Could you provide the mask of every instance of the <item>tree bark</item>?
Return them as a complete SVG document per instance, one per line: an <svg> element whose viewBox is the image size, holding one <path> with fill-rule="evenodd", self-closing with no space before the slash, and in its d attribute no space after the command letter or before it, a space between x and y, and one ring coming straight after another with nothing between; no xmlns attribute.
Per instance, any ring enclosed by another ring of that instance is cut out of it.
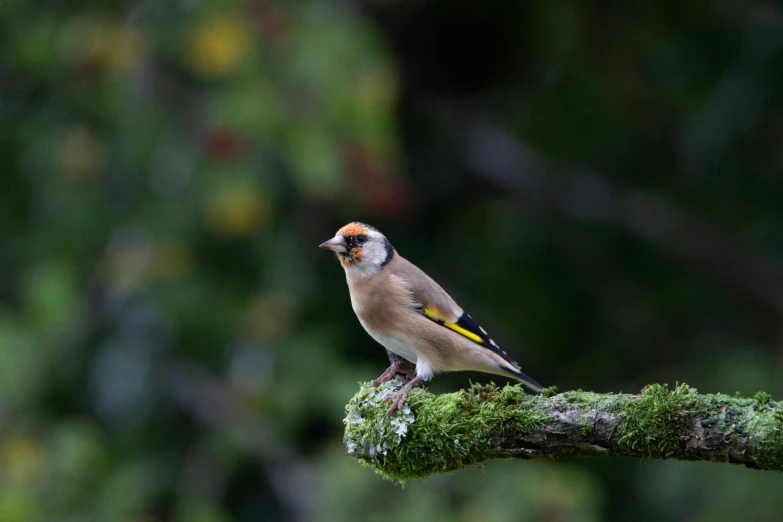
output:
<svg viewBox="0 0 783 522"><path fill-rule="evenodd" d="M583 456L621 456L639 458L702 460L743 465L757 469L783 471L783 407L761 391L753 398L714 394L702 394L682 383L670 391L665 385L649 385L639 394L601 394L579 391L556 394L554 388L541 396L526 394L520 386L473 385L472 389L437 396L425 391L410 394L406 406L386 419L387 398L398 390L404 381L396 379L375 388L364 386L347 406L345 441L349 454L388 478L400 481L458 469L492 459L511 458L557 458Z"/></svg>

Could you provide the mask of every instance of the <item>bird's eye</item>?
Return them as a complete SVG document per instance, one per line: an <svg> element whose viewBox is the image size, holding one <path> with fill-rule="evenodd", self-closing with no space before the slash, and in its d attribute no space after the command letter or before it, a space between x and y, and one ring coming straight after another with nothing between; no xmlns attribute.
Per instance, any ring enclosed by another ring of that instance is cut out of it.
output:
<svg viewBox="0 0 783 522"><path fill-rule="evenodd" d="M355 237L355 240L358 245L363 245L367 240L368 239L366 235L360 234Z"/></svg>

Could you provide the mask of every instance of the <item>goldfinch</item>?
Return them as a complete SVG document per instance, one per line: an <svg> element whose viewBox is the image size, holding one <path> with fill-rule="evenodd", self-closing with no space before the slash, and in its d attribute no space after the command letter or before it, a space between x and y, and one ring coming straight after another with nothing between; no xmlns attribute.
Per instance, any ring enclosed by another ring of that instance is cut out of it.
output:
<svg viewBox="0 0 783 522"><path fill-rule="evenodd" d="M519 365L491 339L485 330L480 326L432 279L416 266L399 255L386 237L374 227L353 221L340 229L333 238L319 246L334 251L346 274L352 306L360 322L369 335L388 350L415 364L415 376L393 397L387 416L403 404L410 389L424 381L428 381L437 373L450 371L471 370L500 375L518 380L533 391L542 392L542 387L522 372ZM404 373L405 368L396 361L373 384L390 380L397 373Z"/></svg>

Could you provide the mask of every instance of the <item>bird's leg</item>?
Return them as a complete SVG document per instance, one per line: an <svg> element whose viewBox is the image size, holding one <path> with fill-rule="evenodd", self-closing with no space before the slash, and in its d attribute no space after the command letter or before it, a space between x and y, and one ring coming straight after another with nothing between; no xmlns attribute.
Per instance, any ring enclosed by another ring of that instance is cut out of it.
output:
<svg viewBox="0 0 783 522"><path fill-rule="evenodd" d="M372 381L371 386L375 387L384 382L391 380L398 373L410 380L415 376L415 365L390 350L386 349L391 365L384 373L373 381Z"/></svg>
<svg viewBox="0 0 783 522"><path fill-rule="evenodd" d="M402 360L393 360L389 368L379 377L372 381L371 386L375 387L382 383L389 381L397 374L401 374L410 380L415 376L415 366L410 362Z"/></svg>
<svg viewBox="0 0 783 522"><path fill-rule="evenodd" d="M377 378L372 381L371 384L372 387L376 387L380 384L391 380L396 373L399 363L395 361Z"/></svg>
<svg viewBox="0 0 783 522"><path fill-rule="evenodd" d="M412 363L408 361L403 361L398 365L397 373L404 376L408 381L412 380L416 375L416 366Z"/></svg>
<svg viewBox="0 0 783 522"><path fill-rule="evenodd" d="M391 415L396 409L400 409L404 403L409 391L415 386L424 381L421 377L417 376L402 387L399 392L386 398L385 401L392 401L392 403L385 415L387 417Z"/></svg>

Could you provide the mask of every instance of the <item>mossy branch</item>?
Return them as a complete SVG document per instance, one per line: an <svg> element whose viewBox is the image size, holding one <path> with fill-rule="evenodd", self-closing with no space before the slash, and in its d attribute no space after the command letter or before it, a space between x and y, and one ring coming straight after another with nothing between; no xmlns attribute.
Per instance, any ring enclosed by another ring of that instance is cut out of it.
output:
<svg viewBox="0 0 783 522"><path fill-rule="evenodd" d="M546 397L526 394L520 386L475 385L469 390L437 396L425 391L410 394L405 408L388 418L383 417L389 404L383 401L403 384L396 379L377 388L363 387L347 406L345 441L349 454L386 477L401 481L455 470L492 459L513 458L557 458L583 456L622 456L640 458L695 460L740 464L757 469L783 471L783 404L770 400L769 394L761 392L752 398L714 394L700 394L683 383L670 390L664 385L650 384L638 395L572 391Z"/></svg>

